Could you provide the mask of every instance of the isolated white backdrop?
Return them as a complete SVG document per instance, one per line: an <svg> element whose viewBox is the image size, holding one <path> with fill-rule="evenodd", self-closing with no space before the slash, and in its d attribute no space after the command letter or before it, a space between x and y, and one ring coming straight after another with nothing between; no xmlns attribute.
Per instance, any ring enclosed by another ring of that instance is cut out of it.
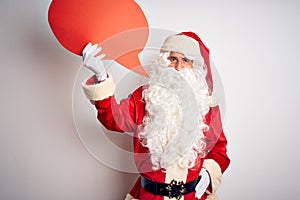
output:
<svg viewBox="0 0 300 200"><path fill-rule="evenodd" d="M228 1L195 1L190 0L182 1L171 0L155 1L137 0L147 18L150 27L181 31L191 30L199 34L211 51L211 56L222 79L226 98L226 116L224 123L226 134L229 142L228 149L232 163L224 175L223 182L218 192L220 199L296 199L300 193L297 187L299 175L297 171L300 167L298 137L299 130L300 94L298 73L300 64L298 52L300 29L299 15L300 2L296 0ZM63 49L53 36L47 21L47 11L51 0L42 0L38 1L2 0L0 4L0 15L1 27L0 31L1 85L0 156L0 200L61 200L70 199L77 200L122 199L135 181L136 174L121 172L110 168L97 161L84 147L79 139L73 118L72 107L73 86L81 63L81 59Z"/></svg>

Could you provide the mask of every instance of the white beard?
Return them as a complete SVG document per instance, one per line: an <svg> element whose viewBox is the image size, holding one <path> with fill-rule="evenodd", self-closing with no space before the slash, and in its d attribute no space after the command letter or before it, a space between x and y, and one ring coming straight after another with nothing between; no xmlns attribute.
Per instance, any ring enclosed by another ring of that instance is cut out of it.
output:
<svg viewBox="0 0 300 200"><path fill-rule="evenodd" d="M151 160L154 170L159 169L165 169L176 162L182 167L191 168L194 166L199 155L204 156L205 143L203 139L203 131L209 127L202 121L209 110L208 103L208 89L204 74L194 69L184 69L180 71L176 71L175 69L160 65L155 65L149 79L148 88L144 90L143 95L146 105L146 114L143 119L143 128L139 135L139 137L143 145L148 148L151 155Z"/></svg>

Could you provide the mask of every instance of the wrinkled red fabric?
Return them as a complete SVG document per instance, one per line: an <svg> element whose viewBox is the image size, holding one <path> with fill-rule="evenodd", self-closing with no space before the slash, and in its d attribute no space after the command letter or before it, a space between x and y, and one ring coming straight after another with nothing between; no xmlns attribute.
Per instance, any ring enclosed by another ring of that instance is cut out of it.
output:
<svg viewBox="0 0 300 200"><path fill-rule="evenodd" d="M98 112L97 118L108 130L120 132L133 132L135 137L133 137L134 145L134 157L135 163L141 175L150 180L156 182L165 182L165 173L161 170L153 170L148 149L141 144L138 138L139 131L141 126L145 111L145 103L142 98L143 87L140 87L132 93L129 97L122 100L118 104L113 96L100 101L95 101L95 105ZM223 132L221 122L219 107L212 107L206 117L206 122L210 127L208 131L204 133L206 135L207 145L207 152L208 150L207 158L214 159L220 166L223 173L228 166L230 161L227 155L226 150L227 141ZM163 199L162 196L155 196L144 190L141 187L138 179L135 185L130 192L133 197L141 200L150 199L159 200ZM197 164L193 169L189 169L186 182L191 181L198 177L204 159L199 157ZM185 196L185 200L195 200L195 193L191 193L186 195Z"/></svg>
<svg viewBox="0 0 300 200"><path fill-rule="evenodd" d="M135 163L141 175L142 175L149 180L156 182L165 182L165 173L161 170L153 170L148 149L142 146L138 138L138 136L142 123L145 112L145 103L142 98L142 92L145 87L140 87L126 98L117 103L114 96L109 97L103 100L94 102L97 110L98 110L98 120L109 130L120 132L133 132L134 136L133 140L134 144L134 155ZM227 141L222 128L221 116L220 111L218 106L211 108L205 118L205 122L209 127L208 131L205 132L207 156L204 158L198 158L196 166L192 169L189 168L186 182L191 181L198 177L203 163L204 159L212 159L218 163L221 169L222 173L228 168L230 161L226 151ZM184 32L180 33L188 36L196 40L199 44L200 48L207 70L206 80L209 88L209 93L211 96L213 89L213 82L209 57L209 50L195 33L191 32ZM142 200L163 200L163 196L156 196L144 190L140 184L140 179L139 177L129 193L135 198ZM184 196L184 200L198 200L195 196L195 191ZM206 200L206 194L204 194L200 200Z"/></svg>

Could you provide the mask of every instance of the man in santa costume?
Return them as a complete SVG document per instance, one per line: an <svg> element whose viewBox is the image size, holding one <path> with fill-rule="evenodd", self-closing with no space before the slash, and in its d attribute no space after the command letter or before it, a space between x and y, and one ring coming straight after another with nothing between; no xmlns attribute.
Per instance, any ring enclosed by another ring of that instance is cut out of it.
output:
<svg viewBox="0 0 300 200"><path fill-rule="evenodd" d="M83 50L83 65L96 74L83 83L84 92L89 100L93 101L98 113L97 118L107 129L120 132L133 132L135 163L140 174L139 178L125 199L155 200L178 199L182 200L209 199L217 199L215 192L221 182L222 175L227 168L230 162L226 152L227 141L223 132L220 113L216 100L213 96L213 83L209 60L209 51L194 32L183 32L166 38L160 50L160 54L153 64L148 83L138 88L126 98L117 103L114 96L115 88L113 77L106 73L102 60L105 55L95 56L102 50L97 44L93 45L89 43Z"/></svg>

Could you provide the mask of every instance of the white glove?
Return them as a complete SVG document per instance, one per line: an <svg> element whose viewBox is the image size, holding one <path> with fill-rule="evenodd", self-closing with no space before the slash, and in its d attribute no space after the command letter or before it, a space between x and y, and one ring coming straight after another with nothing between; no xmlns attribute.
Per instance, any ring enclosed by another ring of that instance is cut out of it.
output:
<svg viewBox="0 0 300 200"><path fill-rule="evenodd" d="M96 57L94 56L99 53L102 49L101 47L98 47L98 44L91 45L93 44L89 43L85 46L85 47L82 52L83 60L83 65L90 70L95 73L96 77L98 82L101 81L105 80L107 76L102 59L107 55L103 54L102 54Z"/></svg>
<svg viewBox="0 0 300 200"><path fill-rule="evenodd" d="M210 178L208 172L207 173L206 169L202 168L200 172L201 179L200 180L198 184L197 184L195 189L196 191L195 197L199 199L200 199L205 192L208 187L210 183Z"/></svg>

